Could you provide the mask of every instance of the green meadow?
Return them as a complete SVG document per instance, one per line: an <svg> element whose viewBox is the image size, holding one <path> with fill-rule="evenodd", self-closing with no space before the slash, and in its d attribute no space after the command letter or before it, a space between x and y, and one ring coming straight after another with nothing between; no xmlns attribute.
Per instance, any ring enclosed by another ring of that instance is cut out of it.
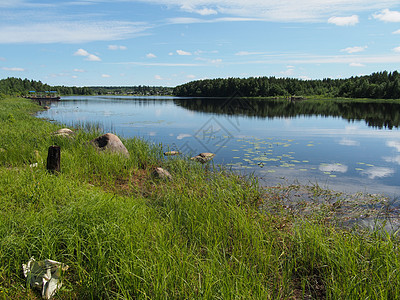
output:
<svg viewBox="0 0 400 300"><path fill-rule="evenodd" d="M87 142L103 133L97 127L88 125L74 128L75 134L70 138L51 134L64 126L36 118L33 114L42 108L27 99L2 97L0 104L0 299L41 299L40 291L30 288L23 276L21 266L33 256L36 260L51 259L65 263L70 267L62 274L63 285L54 298L60 299L400 299L400 277L399 242L396 233L387 233L378 229L370 231L355 227L341 227L331 220L331 206L326 205L306 214L297 214L279 201L279 197L272 197L271 189L260 187L256 178L242 176L211 163L202 165L184 157L164 157L161 145L154 145L139 138L122 139L130 154L130 158L109 153L99 153ZM53 175L46 170L47 150L50 145L61 146L61 172ZM171 173L173 180L157 179L151 175L155 167L162 167Z"/></svg>

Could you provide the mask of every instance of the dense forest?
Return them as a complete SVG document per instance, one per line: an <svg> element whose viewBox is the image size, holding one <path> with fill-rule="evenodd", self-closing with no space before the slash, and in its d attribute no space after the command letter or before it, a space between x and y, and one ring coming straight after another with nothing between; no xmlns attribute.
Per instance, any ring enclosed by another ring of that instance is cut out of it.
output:
<svg viewBox="0 0 400 300"><path fill-rule="evenodd" d="M299 96L313 96L336 97L361 98L400 99L400 75L397 71L391 72L383 71L364 76L353 77L346 79L337 79L305 80L290 78L262 77L215 79L210 79L194 81L178 86L174 88L174 95L179 96L204 97L229 97L236 94L246 97L258 97Z"/></svg>
<svg viewBox="0 0 400 300"><path fill-rule="evenodd" d="M83 87L51 86L38 81L10 77L10 78L0 80L0 94L20 96L26 95L31 91L41 92L46 91L55 91L60 95L171 95L191 97L229 97L235 94L246 97L308 96L338 97L355 98L396 99L400 99L400 75L397 71L391 72L384 71L374 73L370 75L360 76L343 79L304 80L291 78L261 77L242 78L212 79L193 81L173 88L157 86L141 86L99 87L95 86L89 87Z"/></svg>
<svg viewBox="0 0 400 300"><path fill-rule="evenodd" d="M22 96L26 95L31 91L41 92L50 91L55 91L60 95L105 95L109 94L116 95L171 95L173 91L173 88L165 87L137 86L115 87L80 87L72 86L74 87L60 86L51 86L38 81L9 77L9 78L0 80L0 94L7 95Z"/></svg>
<svg viewBox="0 0 400 300"><path fill-rule="evenodd" d="M61 95L73 95L71 94L80 95L90 95L94 93L90 88L84 87L76 87L56 86L52 86L43 83L39 81L9 77L10 78L0 80L0 94L9 95L20 96L27 95L31 91L43 92L48 91L55 91Z"/></svg>
<svg viewBox="0 0 400 300"><path fill-rule="evenodd" d="M89 87L93 92L94 94L101 95L111 94L116 95L172 95L173 91L173 87L151 86L145 86L140 85L138 86L132 86L110 87L102 86L98 87Z"/></svg>

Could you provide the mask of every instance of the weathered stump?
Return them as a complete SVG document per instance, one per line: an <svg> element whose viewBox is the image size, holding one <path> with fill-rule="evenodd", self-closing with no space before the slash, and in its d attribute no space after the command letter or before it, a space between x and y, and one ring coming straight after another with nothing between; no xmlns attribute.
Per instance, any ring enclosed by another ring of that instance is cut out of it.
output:
<svg viewBox="0 0 400 300"><path fill-rule="evenodd" d="M59 172L60 172L60 147L58 146L50 146L48 150L47 165L47 170L52 173Z"/></svg>

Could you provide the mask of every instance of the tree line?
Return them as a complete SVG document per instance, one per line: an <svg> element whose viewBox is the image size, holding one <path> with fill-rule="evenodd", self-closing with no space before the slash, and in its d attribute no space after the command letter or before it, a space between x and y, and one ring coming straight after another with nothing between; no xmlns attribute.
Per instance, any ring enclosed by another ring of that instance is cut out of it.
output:
<svg viewBox="0 0 400 300"><path fill-rule="evenodd" d="M229 97L235 94L246 97L270 97L291 96L295 95L300 96L313 96L336 97L359 98L400 99L400 75L397 71L391 72L384 71L373 73L369 75L352 77L347 79L333 79L327 78L320 80L304 80L292 78L260 77L241 78L211 79L199 80L180 85L175 87L173 92L175 96L198 97Z"/></svg>
<svg viewBox="0 0 400 300"><path fill-rule="evenodd" d="M327 78L320 80L304 80L291 78L262 77L214 79L199 80L176 86L175 88L158 86L141 86L101 87L51 86L40 81L30 80L11 77L0 80L0 95L7 95L22 96L26 95L31 91L41 92L48 91L55 91L60 95L170 95L190 97L229 97L235 94L245 97L262 97L309 96L387 99L400 99L400 74L396 71L390 72L384 71L374 73L370 75L351 77L347 79L333 79Z"/></svg>
<svg viewBox="0 0 400 300"><path fill-rule="evenodd" d="M92 90L87 87L80 87L72 86L74 87L60 86L51 86L40 81L10 77L8 78L0 80L0 94L6 95L19 96L24 96L28 94L32 91L39 92L54 91L61 95L89 95L93 94Z"/></svg>
<svg viewBox="0 0 400 300"><path fill-rule="evenodd" d="M116 87L112 86L108 86L90 87L94 94L101 95L111 94L114 95L172 95L173 91L173 87L151 86L140 85L138 86L122 86Z"/></svg>
<svg viewBox="0 0 400 300"><path fill-rule="evenodd" d="M70 87L66 86L51 86L40 81L10 77L5 79L0 79L0 95L4 95L23 96L28 95L30 91L42 92L49 91L54 91L63 96L72 95L106 95L110 94L115 95L171 95L174 89L170 87L152 86L141 86L143 85L136 86L114 87L78 87L74 86Z"/></svg>

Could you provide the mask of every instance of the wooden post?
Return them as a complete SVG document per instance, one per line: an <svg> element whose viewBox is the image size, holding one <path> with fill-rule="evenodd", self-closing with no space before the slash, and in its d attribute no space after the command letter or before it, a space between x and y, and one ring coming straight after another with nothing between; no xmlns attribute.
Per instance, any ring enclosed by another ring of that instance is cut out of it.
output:
<svg viewBox="0 0 400 300"><path fill-rule="evenodd" d="M52 173L59 172L60 172L60 147L58 146L50 146L48 150L47 165L47 170Z"/></svg>

